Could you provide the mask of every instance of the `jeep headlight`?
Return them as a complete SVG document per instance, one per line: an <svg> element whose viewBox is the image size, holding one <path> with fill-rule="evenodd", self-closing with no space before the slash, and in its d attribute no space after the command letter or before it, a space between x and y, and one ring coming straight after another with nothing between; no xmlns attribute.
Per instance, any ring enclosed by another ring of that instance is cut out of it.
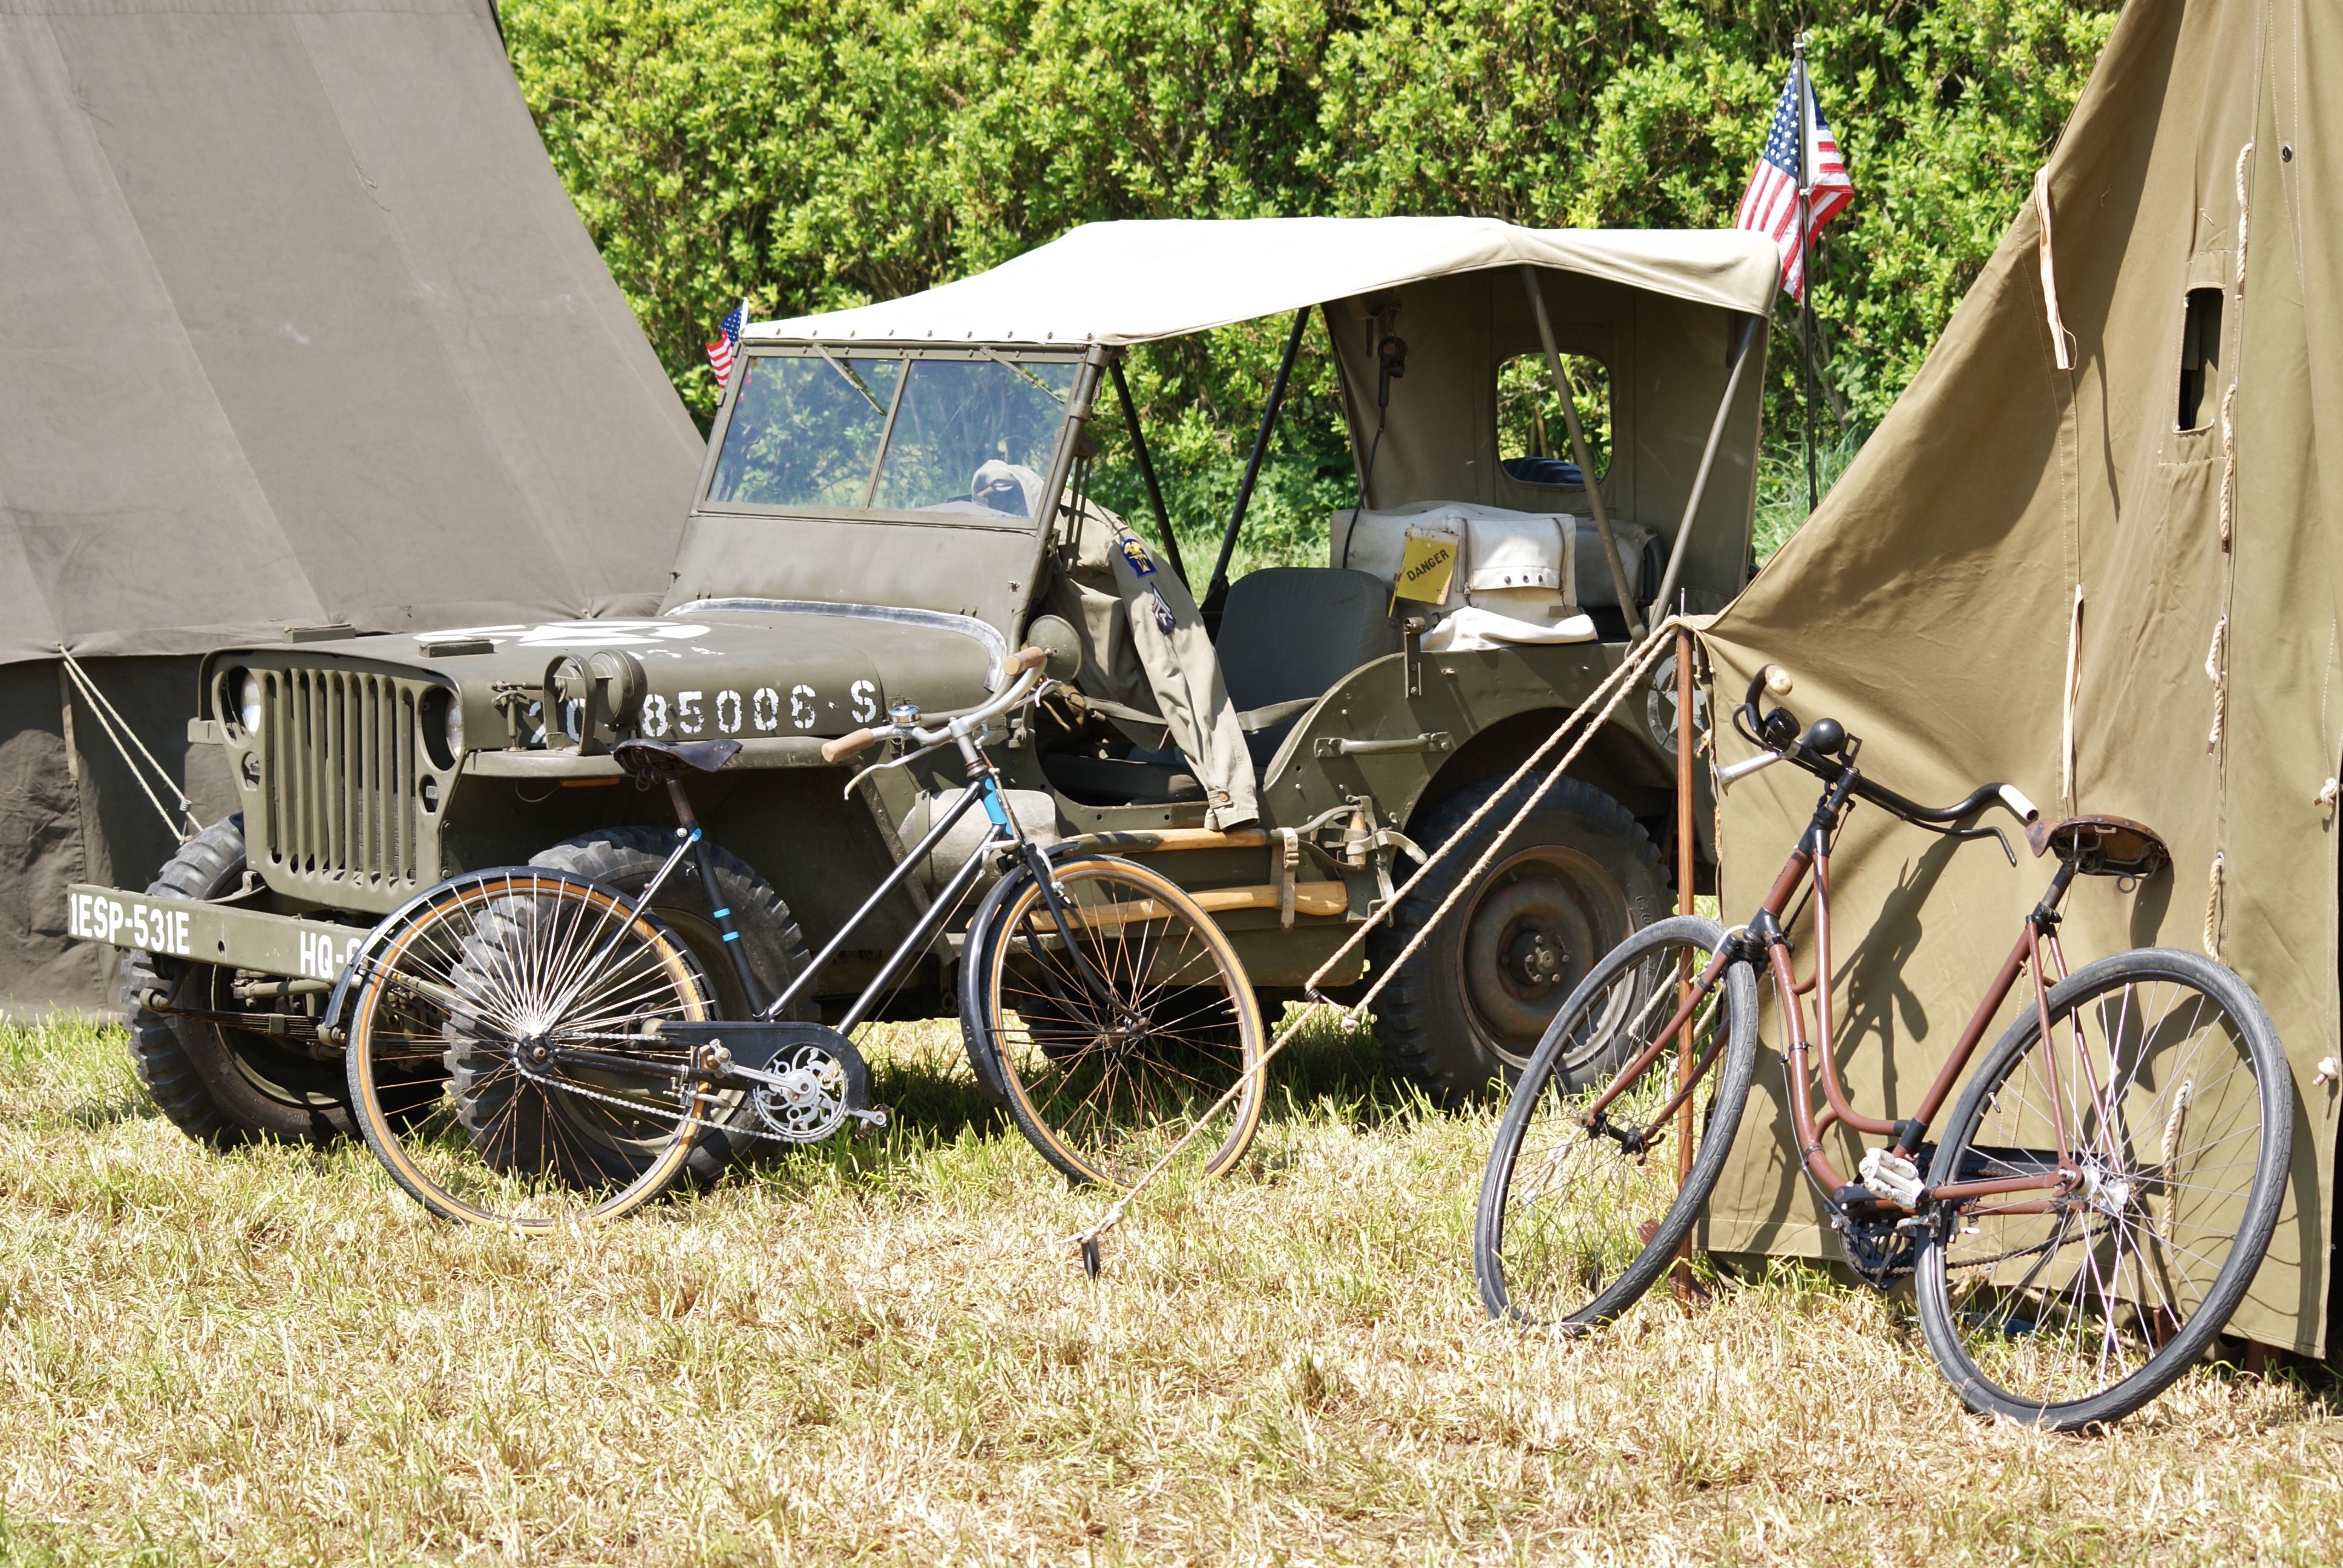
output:
<svg viewBox="0 0 2343 1568"><path fill-rule="evenodd" d="M421 694L417 705L417 724L422 747L432 767L443 771L454 769L465 752L461 705L455 692L437 687Z"/></svg>
<svg viewBox="0 0 2343 1568"><path fill-rule="evenodd" d="M248 734L256 734L261 727L263 708L263 688L260 677L250 670L239 668L231 672L223 685L230 695L240 727Z"/></svg>

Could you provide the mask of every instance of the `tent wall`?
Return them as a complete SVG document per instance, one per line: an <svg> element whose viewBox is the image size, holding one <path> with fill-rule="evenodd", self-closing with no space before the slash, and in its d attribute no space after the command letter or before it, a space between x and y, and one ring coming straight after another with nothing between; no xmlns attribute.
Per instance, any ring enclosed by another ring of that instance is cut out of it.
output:
<svg viewBox="0 0 2343 1568"><path fill-rule="evenodd" d="M55 1008L91 1012L111 1010L118 985L116 953L65 935L65 888L83 880L144 888L176 847L176 839L105 730L87 699L75 690L60 660L0 665L0 1016L36 1016ZM215 747L189 747L185 719L193 708L198 659L183 656L85 661L83 669L174 778L185 781L199 821L213 822L236 809L235 793Z"/></svg>
<svg viewBox="0 0 2343 1568"><path fill-rule="evenodd" d="M1835 715L1863 739L1865 771L1911 798L1946 801L1990 779L2013 781L2052 813L2106 812L2146 821L2171 844L2176 866L2137 887L2087 879L2070 897L2066 944L2075 961L2140 944L2209 950L2242 974L2269 1006L2295 1069L2299 1104L2292 1188L2268 1259L2234 1326L2252 1338L2316 1352L2322 1342L2338 1085L2318 1067L2338 1051L2335 779L2343 749L2343 658L2338 657L2343 511L2318 464L2318 430L2343 427L2334 231L2343 186L2343 141L2297 84L2343 70L2343 15L2309 3L2131 0L2049 165L2050 243L2029 201L1914 383L1815 517L1709 630L1718 698L1730 702L1765 659L1792 669L1800 716ZM1992 843L1953 845L1858 809L1833 866L1841 1053L1858 1105L1909 1113L2048 877L2038 860L2011 870ZM1821 1206L1790 1156L1780 1074L1766 1071L1715 1205L1708 1240L1716 1249L1829 1255ZM1814 808L1809 777L1781 768L1739 785L1720 807L1725 910L1755 906ZM2216 367L2192 430L2177 428L2186 305L2192 289L2217 290L2224 306ZM2046 256L2074 363L2058 367L2042 276ZM2069 635L2078 656L2071 777L2064 741Z"/></svg>
<svg viewBox="0 0 2343 1568"><path fill-rule="evenodd" d="M175 843L85 707L65 699L57 650L70 648L196 802L206 822L234 808L211 749L186 745L198 652L225 643L280 641L288 627L343 621L377 632L650 610L659 598L704 447L568 201L520 100L487 0L9 0L0 13L0 1006L111 1006L112 957L63 936L63 887L77 878L144 888Z"/></svg>
<svg viewBox="0 0 2343 1568"><path fill-rule="evenodd" d="M486 0L15 0L0 15L0 659L181 652L337 618L381 631L649 607L659 593L697 467L698 436L560 187L514 84Z"/></svg>

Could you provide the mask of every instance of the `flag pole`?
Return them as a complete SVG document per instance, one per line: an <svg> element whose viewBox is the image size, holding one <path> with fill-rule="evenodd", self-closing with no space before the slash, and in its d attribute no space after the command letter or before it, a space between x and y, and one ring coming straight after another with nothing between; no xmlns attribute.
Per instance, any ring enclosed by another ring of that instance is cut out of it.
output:
<svg viewBox="0 0 2343 1568"><path fill-rule="evenodd" d="M1800 33L1794 41L1797 156L1799 275L1799 331L1801 352L1801 390L1810 516L1819 504L1814 415L1812 286L1809 246L1811 221L1813 173L1808 146L1810 118L1805 35Z"/></svg>

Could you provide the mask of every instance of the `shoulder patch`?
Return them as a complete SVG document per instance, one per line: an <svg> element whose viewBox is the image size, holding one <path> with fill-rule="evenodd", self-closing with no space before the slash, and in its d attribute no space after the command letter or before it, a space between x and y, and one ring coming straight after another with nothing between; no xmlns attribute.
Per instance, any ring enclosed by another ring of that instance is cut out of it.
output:
<svg viewBox="0 0 2343 1568"><path fill-rule="evenodd" d="M1119 542L1119 548L1135 575L1142 578L1152 575L1156 568L1142 542L1131 533L1124 533Z"/></svg>

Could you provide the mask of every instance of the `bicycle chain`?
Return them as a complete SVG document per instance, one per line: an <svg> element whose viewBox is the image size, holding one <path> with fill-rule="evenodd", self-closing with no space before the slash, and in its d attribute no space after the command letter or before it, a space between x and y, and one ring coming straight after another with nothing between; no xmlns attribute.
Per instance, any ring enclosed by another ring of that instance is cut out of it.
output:
<svg viewBox="0 0 2343 1568"><path fill-rule="evenodd" d="M518 1075L543 1089L589 1099L640 1113L646 1109L641 1102L621 1099L573 1082L558 1082L538 1075L515 1062L515 1069ZM799 1147L809 1141L820 1141L836 1133L834 1129L821 1140L799 1140L749 1125L735 1125L703 1119L702 1125L714 1128L731 1135L754 1137ZM703 1090L695 1090L691 1098L702 1106L719 1106L721 1102ZM884 1120L865 1124L882 1128L888 1124Z"/></svg>

